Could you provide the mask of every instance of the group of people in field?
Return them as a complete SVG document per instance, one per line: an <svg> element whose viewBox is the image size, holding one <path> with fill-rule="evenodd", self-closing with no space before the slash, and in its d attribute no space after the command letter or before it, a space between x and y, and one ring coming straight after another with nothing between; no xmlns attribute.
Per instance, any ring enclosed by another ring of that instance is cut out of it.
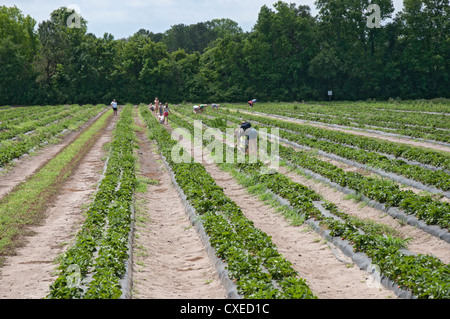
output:
<svg viewBox="0 0 450 319"><path fill-rule="evenodd" d="M164 104L159 101L158 97L156 97L154 102L150 103L149 106L150 111L156 116L158 116L158 117L160 124L168 124L169 118L169 114L171 114L170 108L169 107L168 102L164 103Z"/></svg>
<svg viewBox="0 0 450 319"><path fill-rule="evenodd" d="M193 112L196 114L204 113L207 109L208 105L206 104L201 104L199 105L194 105L193 108ZM219 109L220 105L221 104L214 103L210 105L214 111L217 111ZM250 101L248 101L247 106L248 104L249 108L252 108L257 101L258 100L254 99Z"/></svg>
<svg viewBox="0 0 450 319"><path fill-rule="evenodd" d="M158 115L158 118L161 124L168 124L169 115L171 112L167 102L163 104L159 100L157 96L154 102L150 103L149 106L150 111L152 111L154 115ZM193 105L193 112L196 114L204 113L209 105L206 104L202 104L198 105ZM118 102L114 99L111 103L114 112L114 116L118 116ZM221 104L214 103L210 105L214 111L218 110ZM257 101L255 98L247 103L251 109Z"/></svg>
<svg viewBox="0 0 450 319"><path fill-rule="evenodd" d="M235 132L235 136L237 137L237 141L236 146L243 152L247 154L254 152L254 145L256 141L258 133L251 125L250 123L243 121L240 126ZM154 115L158 117L160 124L168 124L169 119L169 115L171 112L169 107L168 102L164 103L164 104L159 101L158 97L156 97L154 102L149 104L149 109ZM199 105L194 105L193 108L194 113L196 114L205 112L208 105L206 104ZM111 104L114 112L114 116L117 116L118 112L118 104L115 98ZM214 109L212 110L217 110L221 105L215 103L210 106ZM253 100L248 102L248 106L251 108L258 100Z"/></svg>

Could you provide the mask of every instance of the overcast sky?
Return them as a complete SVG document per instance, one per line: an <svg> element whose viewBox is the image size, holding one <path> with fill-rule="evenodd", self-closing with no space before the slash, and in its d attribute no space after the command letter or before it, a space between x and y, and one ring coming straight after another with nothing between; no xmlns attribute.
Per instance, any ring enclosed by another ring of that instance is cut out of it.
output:
<svg viewBox="0 0 450 319"><path fill-rule="evenodd" d="M100 37L107 32L113 34L116 39L127 37L133 34L142 28L156 33L166 31L173 25L182 23L187 25L199 22L203 22L218 18L229 18L237 22L244 31L250 31L255 24L261 7L266 4L270 9L278 0L269 1L265 0L0 0L0 5L17 6L24 15L31 15L38 23L48 19L51 12L56 9L63 6L77 9L88 22L88 31ZM285 2L301 5L309 5L313 15L318 14L314 4L315 0L285 0ZM396 11L401 10L403 5L403 0L393 0Z"/></svg>

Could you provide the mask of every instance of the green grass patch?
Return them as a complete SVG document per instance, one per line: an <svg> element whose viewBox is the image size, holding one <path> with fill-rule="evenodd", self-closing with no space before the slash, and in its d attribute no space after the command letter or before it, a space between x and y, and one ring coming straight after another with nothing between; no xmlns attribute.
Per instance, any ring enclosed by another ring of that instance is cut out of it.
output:
<svg viewBox="0 0 450 319"><path fill-rule="evenodd" d="M0 201L0 256L10 255L20 243L20 237L25 234L25 226L36 224L40 222L51 197L57 193L61 185L70 175L77 164L89 150L95 142L97 136L107 124L112 115L112 111L108 111L86 130L73 142L69 145L45 165L41 170L31 177L25 182L19 185L9 194Z"/></svg>
<svg viewBox="0 0 450 319"><path fill-rule="evenodd" d="M157 180L153 180L144 176L139 176L137 177L136 192L141 193L146 193L147 191L147 186L150 185L159 185L159 181Z"/></svg>

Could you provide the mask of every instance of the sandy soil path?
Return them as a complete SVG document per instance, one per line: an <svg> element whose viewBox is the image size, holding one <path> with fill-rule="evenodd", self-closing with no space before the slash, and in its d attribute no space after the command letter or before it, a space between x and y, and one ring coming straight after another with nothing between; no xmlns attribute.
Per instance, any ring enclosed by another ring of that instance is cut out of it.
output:
<svg viewBox="0 0 450 319"><path fill-rule="evenodd" d="M439 258L445 263L450 263L450 244L417 228L407 224L402 223L383 212L369 206L361 206L361 203L357 203L350 199L347 199L345 194L336 190L332 187L300 175L285 167L280 167L280 173L284 174L294 181L306 186L321 195L327 200L335 204L342 211L362 219L368 219L388 226L399 232L401 238L412 238L407 247L413 252L419 254L432 254Z"/></svg>
<svg viewBox="0 0 450 319"><path fill-rule="evenodd" d="M339 254L337 257L329 245L307 226L293 226L277 211L260 200L256 196L252 195L233 178L231 174L223 171L206 155L203 159L203 165L219 186L223 188L226 195L240 206L246 217L254 222L256 227L271 236L273 241L285 258L293 264L293 268L298 271L301 277L305 279L315 294L322 299L376 299L397 298L394 292L383 287L377 288L372 285L373 281L367 273L361 270L349 260ZM183 144L186 148L190 148L190 144Z"/></svg>
<svg viewBox="0 0 450 319"><path fill-rule="evenodd" d="M83 212L86 204L90 203L102 174L105 163L102 159L106 154L103 145L111 140L113 130L118 118L113 118L102 134L66 182L46 213L47 217L42 225L30 227L30 231L34 234L22 248L18 249L16 256L7 257L4 267L0 268L0 299L42 299L49 293L49 287L56 278L54 270L57 266L54 262L58 255L64 252L69 244L73 241L84 220ZM40 155L45 159L48 155L45 149Z"/></svg>
<svg viewBox="0 0 450 319"><path fill-rule="evenodd" d="M257 227L271 236L273 241L285 257L294 264L294 268L299 272L301 277L306 279L312 290L320 299L373 299L396 298L394 293L386 289L369 289L366 281L369 277L365 271L361 271L349 261L345 264L337 259L328 245L314 232L306 226L291 226L287 220L272 208L265 205L257 198L250 194L227 173L220 170L215 164L205 166L216 181L218 185L224 188L226 194L242 208L246 217L253 221Z"/></svg>
<svg viewBox="0 0 450 319"><path fill-rule="evenodd" d="M99 118L104 112L102 112L84 124L76 131L70 131L63 135L60 142L46 146L38 150L31 156L26 156L14 161L14 164L8 166L4 170L0 172L0 198L2 198L17 186L31 176L78 137L85 128L89 126Z"/></svg>
<svg viewBox="0 0 450 319"><path fill-rule="evenodd" d="M133 299L226 299L226 292L220 281L216 271L195 228L191 226L183 204L157 151L157 146L148 140L145 131L138 133L140 149L138 150L140 166L140 175L149 179L158 181L159 185L148 185L147 192L137 194L138 209L136 213L138 221L135 228L133 271ZM137 124L143 128L142 122L136 117Z"/></svg>
<svg viewBox="0 0 450 319"><path fill-rule="evenodd" d="M369 206L365 206L355 202L351 199L346 199L346 194L338 191L332 187L319 182L296 173L292 168L284 167L280 167L280 173L284 174L294 181L306 186L322 196L327 200L335 204L340 210L358 218L371 220L388 226L397 231L402 238L412 238L407 247L416 254L430 254L435 256L440 259L445 263L450 263L450 244L415 227L404 223L375 208ZM347 171L355 171L364 175L376 175L376 174L356 167L325 158L320 158ZM447 201L444 197L441 201ZM293 147L289 145L284 145L287 147Z"/></svg>

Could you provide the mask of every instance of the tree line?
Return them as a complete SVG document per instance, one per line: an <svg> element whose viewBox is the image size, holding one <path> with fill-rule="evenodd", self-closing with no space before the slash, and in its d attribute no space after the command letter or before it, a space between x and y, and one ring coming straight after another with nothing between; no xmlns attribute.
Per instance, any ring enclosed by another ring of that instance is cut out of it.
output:
<svg viewBox="0 0 450 319"><path fill-rule="evenodd" d="M263 101L292 101L328 99L327 91L332 90L335 99L343 100L390 99L427 99L450 96L450 8L448 0L405 0L402 10L395 14L392 0L379 0L381 28L367 27L371 12L365 9L370 5L370 0L316 0L317 15L313 17L310 7L278 1L273 7L262 6L256 23L250 32L244 32L237 23L229 19L217 19L190 25L174 25L164 33L155 33L142 29L126 39L115 39L109 32L100 37L88 32L88 22L80 16L75 27L68 23L74 12L64 7L53 10L49 19L38 23L31 16L26 16L16 7L0 6L0 105L85 104L108 103L114 98L123 103L151 102L157 96L172 103L187 101L207 103L217 102L245 102L253 98Z"/></svg>

